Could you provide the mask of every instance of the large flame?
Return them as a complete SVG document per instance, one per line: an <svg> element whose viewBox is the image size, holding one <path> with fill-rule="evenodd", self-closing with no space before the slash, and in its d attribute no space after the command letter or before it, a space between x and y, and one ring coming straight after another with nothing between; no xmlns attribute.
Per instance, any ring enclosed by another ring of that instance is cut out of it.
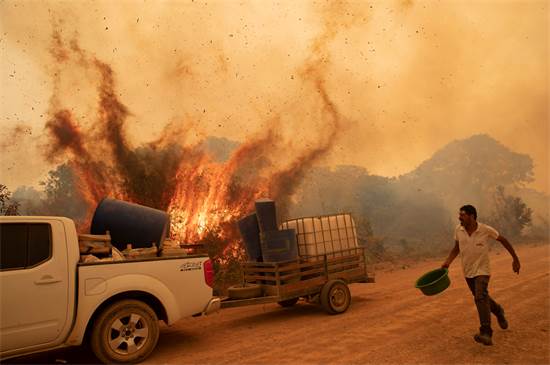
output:
<svg viewBox="0 0 550 365"><path fill-rule="evenodd" d="M168 207L172 223L171 231L173 238L183 242L193 242L200 241L208 231L220 226L224 223L230 223L241 217L253 208L254 199L262 195L269 194L262 185L239 185L232 179L233 175L228 167L232 163L224 164L209 162L204 162L200 165L191 167L185 164L181 166L176 175L177 185Z"/></svg>

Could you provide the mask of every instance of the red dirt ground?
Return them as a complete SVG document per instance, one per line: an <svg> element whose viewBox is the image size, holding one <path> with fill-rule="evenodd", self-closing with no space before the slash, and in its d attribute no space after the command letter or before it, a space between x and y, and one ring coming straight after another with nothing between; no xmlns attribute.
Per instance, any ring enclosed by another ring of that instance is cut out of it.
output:
<svg viewBox="0 0 550 365"><path fill-rule="evenodd" d="M282 308L275 304L226 309L207 317L187 318L170 327L162 327L158 346L145 364L402 364L550 364L550 245L515 246L523 266L519 275L513 274L510 255L503 249L494 250L491 254L492 277L488 291L496 301L504 306L510 326L508 330L501 330L493 320L494 346L484 346L474 342L472 336L479 327L475 305L462 275L459 257L450 268L451 286L443 293L430 297L423 296L414 286L415 280L425 272L439 267L444 258L377 272L375 284L351 284L352 304L345 314L329 316L317 306L300 301L293 308ZM94 362L93 357L83 353L81 349L70 349L21 359L16 361L43 363L62 359L69 362Z"/></svg>

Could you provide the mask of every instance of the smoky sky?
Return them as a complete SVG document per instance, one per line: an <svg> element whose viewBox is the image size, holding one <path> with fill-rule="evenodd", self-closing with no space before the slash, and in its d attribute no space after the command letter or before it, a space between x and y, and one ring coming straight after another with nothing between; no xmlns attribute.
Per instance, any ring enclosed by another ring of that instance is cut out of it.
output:
<svg viewBox="0 0 550 365"><path fill-rule="evenodd" d="M111 67L117 79L117 96L128 108L128 138L135 144L160 138L167 123L190 125L186 138L190 144L208 135L221 136L241 142L268 129L275 120L279 131L293 148L304 149L319 145L319 131L334 119L312 91L316 80L307 78L307 65L313 61L323 71L322 88L339 114L337 134L328 154L316 163L330 164L357 164L376 174L391 176L407 173L448 142L485 132L516 152L529 154L535 161L535 188L548 192L549 139L548 118L548 7L545 1L469 2L444 1L302 2L212 2L182 1L155 3L127 2L43 2L13 1L0 3L0 43L1 61L0 116L3 139L13 143L2 143L1 172L3 182L9 186L34 185L53 166L42 159L44 143L40 138L53 104L72 113L85 126L98 101L93 82L95 75L80 71L63 70L63 77L51 77L62 54L52 55L52 32L56 28L64 39L77 39L79 47Z"/></svg>

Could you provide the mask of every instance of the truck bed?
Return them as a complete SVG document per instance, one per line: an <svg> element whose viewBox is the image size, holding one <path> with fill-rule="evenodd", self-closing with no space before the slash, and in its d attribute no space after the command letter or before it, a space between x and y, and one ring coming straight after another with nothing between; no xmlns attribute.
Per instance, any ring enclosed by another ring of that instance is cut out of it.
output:
<svg viewBox="0 0 550 365"><path fill-rule="evenodd" d="M162 298L173 298L173 304L172 313L176 312L175 318L166 318L169 324L182 317L201 312L212 296L212 289L205 284L205 278L203 270L203 264L209 257L201 255L193 255L177 257L153 257L120 261L79 263L77 268L79 281L78 285L79 311L94 311L90 308L83 308L89 303L98 303L98 297L91 301L89 296L95 296L108 298L131 287L135 292L140 290ZM166 312L170 313L168 307Z"/></svg>

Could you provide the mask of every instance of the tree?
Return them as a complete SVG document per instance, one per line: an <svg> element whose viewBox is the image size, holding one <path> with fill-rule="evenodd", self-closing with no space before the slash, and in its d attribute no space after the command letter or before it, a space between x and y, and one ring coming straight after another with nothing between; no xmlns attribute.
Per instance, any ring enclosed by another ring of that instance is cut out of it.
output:
<svg viewBox="0 0 550 365"><path fill-rule="evenodd" d="M58 166L55 170L51 170L48 174L47 179L39 183L44 187L44 191L46 195L44 202L43 214L65 216L79 221L85 218L88 206L85 200L82 196L77 187L76 180L77 179L71 168L68 164L63 164Z"/></svg>
<svg viewBox="0 0 550 365"><path fill-rule="evenodd" d="M44 205L44 200L45 194L41 191L36 190L33 186L23 186L25 185L17 187L12 195L12 199L16 200L19 204L19 213L23 215L43 215Z"/></svg>
<svg viewBox="0 0 550 365"><path fill-rule="evenodd" d="M332 169L324 168L313 169L305 179L291 212L295 216L312 216L342 212L352 213L356 223L359 239L376 258L383 259L392 247L403 247L402 242L407 242L407 249L419 249L430 254L437 253L452 235L452 225L449 214L440 198L430 192L425 191L399 179L371 175L363 168L352 166L338 166Z"/></svg>
<svg viewBox="0 0 550 365"><path fill-rule="evenodd" d="M0 184L0 215L9 216L19 215L18 214L19 203L11 198L11 193L5 185Z"/></svg>
<svg viewBox="0 0 550 365"><path fill-rule="evenodd" d="M498 186L494 194L495 206L495 210L490 220L493 225L501 232L503 236L514 238L519 237L525 227L531 224L532 211L523 201L520 197L509 195L506 194L503 186Z"/></svg>

